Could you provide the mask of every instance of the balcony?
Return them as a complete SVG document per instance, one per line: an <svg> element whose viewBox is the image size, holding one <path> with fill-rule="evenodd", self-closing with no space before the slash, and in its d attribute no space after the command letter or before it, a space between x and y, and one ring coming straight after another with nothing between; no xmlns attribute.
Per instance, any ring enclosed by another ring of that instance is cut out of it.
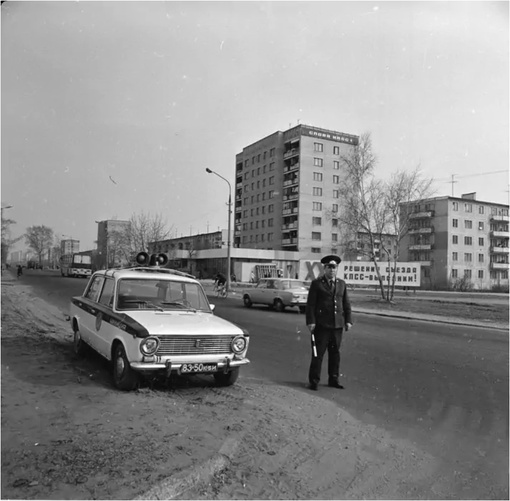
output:
<svg viewBox="0 0 510 501"><path fill-rule="evenodd" d="M290 230L295 229L297 229L298 225L297 222L293 222L295 223L285 224L282 227L282 231Z"/></svg>
<svg viewBox="0 0 510 501"><path fill-rule="evenodd" d="M504 215L491 215L490 219L492 220L490 221L500 222L504 222L509 223L510 221L510 216Z"/></svg>
<svg viewBox="0 0 510 501"><path fill-rule="evenodd" d="M433 227L426 227L422 228L417 228L411 229L409 230L409 234L429 234L433 233Z"/></svg>
<svg viewBox="0 0 510 501"><path fill-rule="evenodd" d="M490 253L502 254L506 254L509 252L509 248L507 247L502 247L494 246L490 247Z"/></svg>
<svg viewBox="0 0 510 501"><path fill-rule="evenodd" d="M409 250L432 250L432 244L414 244L416 245L411 245L409 246Z"/></svg>
<svg viewBox="0 0 510 501"><path fill-rule="evenodd" d="M491 262L490 265L491 269L496 270L508 270L509 268L509 263L505 263Z"/></svg>
<svg viewBox="0 0 510 501"><path fill-rule="evenodd" d="M286 201L290 200L294 200L298 198L298 194L296 193L297 194L292 194L287 196L283 196L283 200Z"/></svg>
<svg viewBox="0 0 510 501"><path fill-rule="evenodd" d="M283 185L284 187L293 185L298 184L298 178L297 176L292 179L286 180L284 180Z"/></svg>
<svg viewBox="0 0 510 501"><path fill-rule="evenodd" d="M491 236L495 238L509 238L510 236L510 232L508 231L491 231Z"/></svg>
<svg viewBox="0 0 510 501"><path fill-rule="evenodd" d="M434 211L425 211L423 212L418 212L410 213L409 215L409 219L415 219L430 218L434 216Z"/></svg>
<svg viewBox="0 0 510 501"><path fill-rule="evenodd" d="M285 152L284 151L283 158L285 159L293 156L299 154L299 150L298 148L294 148Z"/></svg>
<svg viewBox="0 0 510 501"><path fill-rule="evenodd" d="M284 166L283 173L284 171L284 173L293 171L298 169L301 163L297 162L292 165L288 165Z"/></svg>
<svg viewBox="0 0 510 501"><path fill-rule="evenodd" d="M282 239L282 245L293 245L297 244L298 240L297 238L285 238L287 239Z"/></svg>

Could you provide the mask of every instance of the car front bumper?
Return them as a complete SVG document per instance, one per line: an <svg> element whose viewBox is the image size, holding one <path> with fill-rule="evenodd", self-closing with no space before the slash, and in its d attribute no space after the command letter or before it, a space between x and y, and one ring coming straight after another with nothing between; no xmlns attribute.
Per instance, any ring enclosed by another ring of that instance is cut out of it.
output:
<svg viewBox="0 0 510 501"><path fill-rule="evenodd" d="M183 361L173 362L170 360L166 360L161 362L130 362L131 369L142 372L149 371L151 372L156 371L164 371L169 375L173 373L181 374L181 369L183 365L191 363L192 364L197 363L196 361L182 362ZM198 363L207 364L217 364L217 371L213 372L205 372L211 374L223 372L227 372L232 368L238 367L250 363L249 359L246 358L238 359L226 357L222 359L213 361L201 361Z"/></svg>

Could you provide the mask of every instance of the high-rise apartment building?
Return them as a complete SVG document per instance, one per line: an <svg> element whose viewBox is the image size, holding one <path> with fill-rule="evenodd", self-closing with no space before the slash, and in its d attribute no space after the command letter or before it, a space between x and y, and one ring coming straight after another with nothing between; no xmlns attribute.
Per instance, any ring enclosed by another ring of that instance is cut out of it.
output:
<svg viewBox="0 0 510 501"><path fill-rule="evenodd" d="M106 220L102 221L97 221L98 227L97 249L98 253L96 265L97 269L101 269L118 266L124 264L125 258L119 250L119 242L121 242L123 233L129 228L130 222L125 220Z"/></svg>
<svg viewBox="0 0 510 501"><path fill-rule="evenodd" d="M477 201L475 193L463 195L459 198L446 196L433 198L409 204L402 209L409 211L409 232L401 242L400 261L421 261L422 276L421 283L423 288L437 288L444 289L458 286L489 290L496 288L508 288L509 254L509 205Z"/></svg>
<svg viewBox="0 0 510 501"><path fill-rule="evenodd" d="M244 248L298 251L302 259L314 259L321 254L339 252L340 237L335 214L338 210L339 186L343 174L340 159L358 144L358 136L305 125L299 125L284 131L278 131L246 147L236 155L236 169L234 246Z"/></svg>

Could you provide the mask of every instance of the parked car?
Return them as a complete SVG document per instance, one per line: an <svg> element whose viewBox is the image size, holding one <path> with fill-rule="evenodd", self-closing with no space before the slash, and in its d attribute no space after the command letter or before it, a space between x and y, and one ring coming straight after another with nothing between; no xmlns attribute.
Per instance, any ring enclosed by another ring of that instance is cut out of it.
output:
<svg viewBox="0 0 510 501"><path fill-rule="evenodd" d="M300 312L304 312L307 300L309 287L302 280L283 278L269 278L265 279L261 279L255 287L243 290L243 302L246 307L250 307L254 304L264 304L275 309L277 311L282 311L287 307L299 307Z"/></svg>
<svg viewBox="0 0 510 501"><path fill-rule="evenodd" d="M119 390L133 390L137 385L142 374L212 374L219 385L231 385L237 380L241 366L250 362L246 357L249 341L249 334L239 327L214 315L213 310L201 285L194 277L183 272L162 268L157 265L122 269L99 270L91 276L82 296L72 298L70 318L74 334L74 350L79 355L83 355L88 346L112 362L113 382ZM143 263L148 262L148 254L146 259L136 260Z"/></svg>

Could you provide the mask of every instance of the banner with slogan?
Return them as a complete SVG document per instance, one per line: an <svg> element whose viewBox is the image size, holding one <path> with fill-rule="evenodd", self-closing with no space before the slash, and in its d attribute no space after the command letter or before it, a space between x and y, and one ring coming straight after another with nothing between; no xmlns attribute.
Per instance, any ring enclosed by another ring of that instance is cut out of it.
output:
<svg viewBox="0 0 510 501"><path fill-rule="evenodd" d="M405 287L420 287L421 267L420 263L414 262L399 262L390 266L386 263L378 263L379 270L384 286L393 280L393 269L396 267L395 285ZM365 285L369 286L380 285L374 262L368 262L354 261L346 262L342 261L338 268L337 276L343 279L350 285Z"/></svg>

